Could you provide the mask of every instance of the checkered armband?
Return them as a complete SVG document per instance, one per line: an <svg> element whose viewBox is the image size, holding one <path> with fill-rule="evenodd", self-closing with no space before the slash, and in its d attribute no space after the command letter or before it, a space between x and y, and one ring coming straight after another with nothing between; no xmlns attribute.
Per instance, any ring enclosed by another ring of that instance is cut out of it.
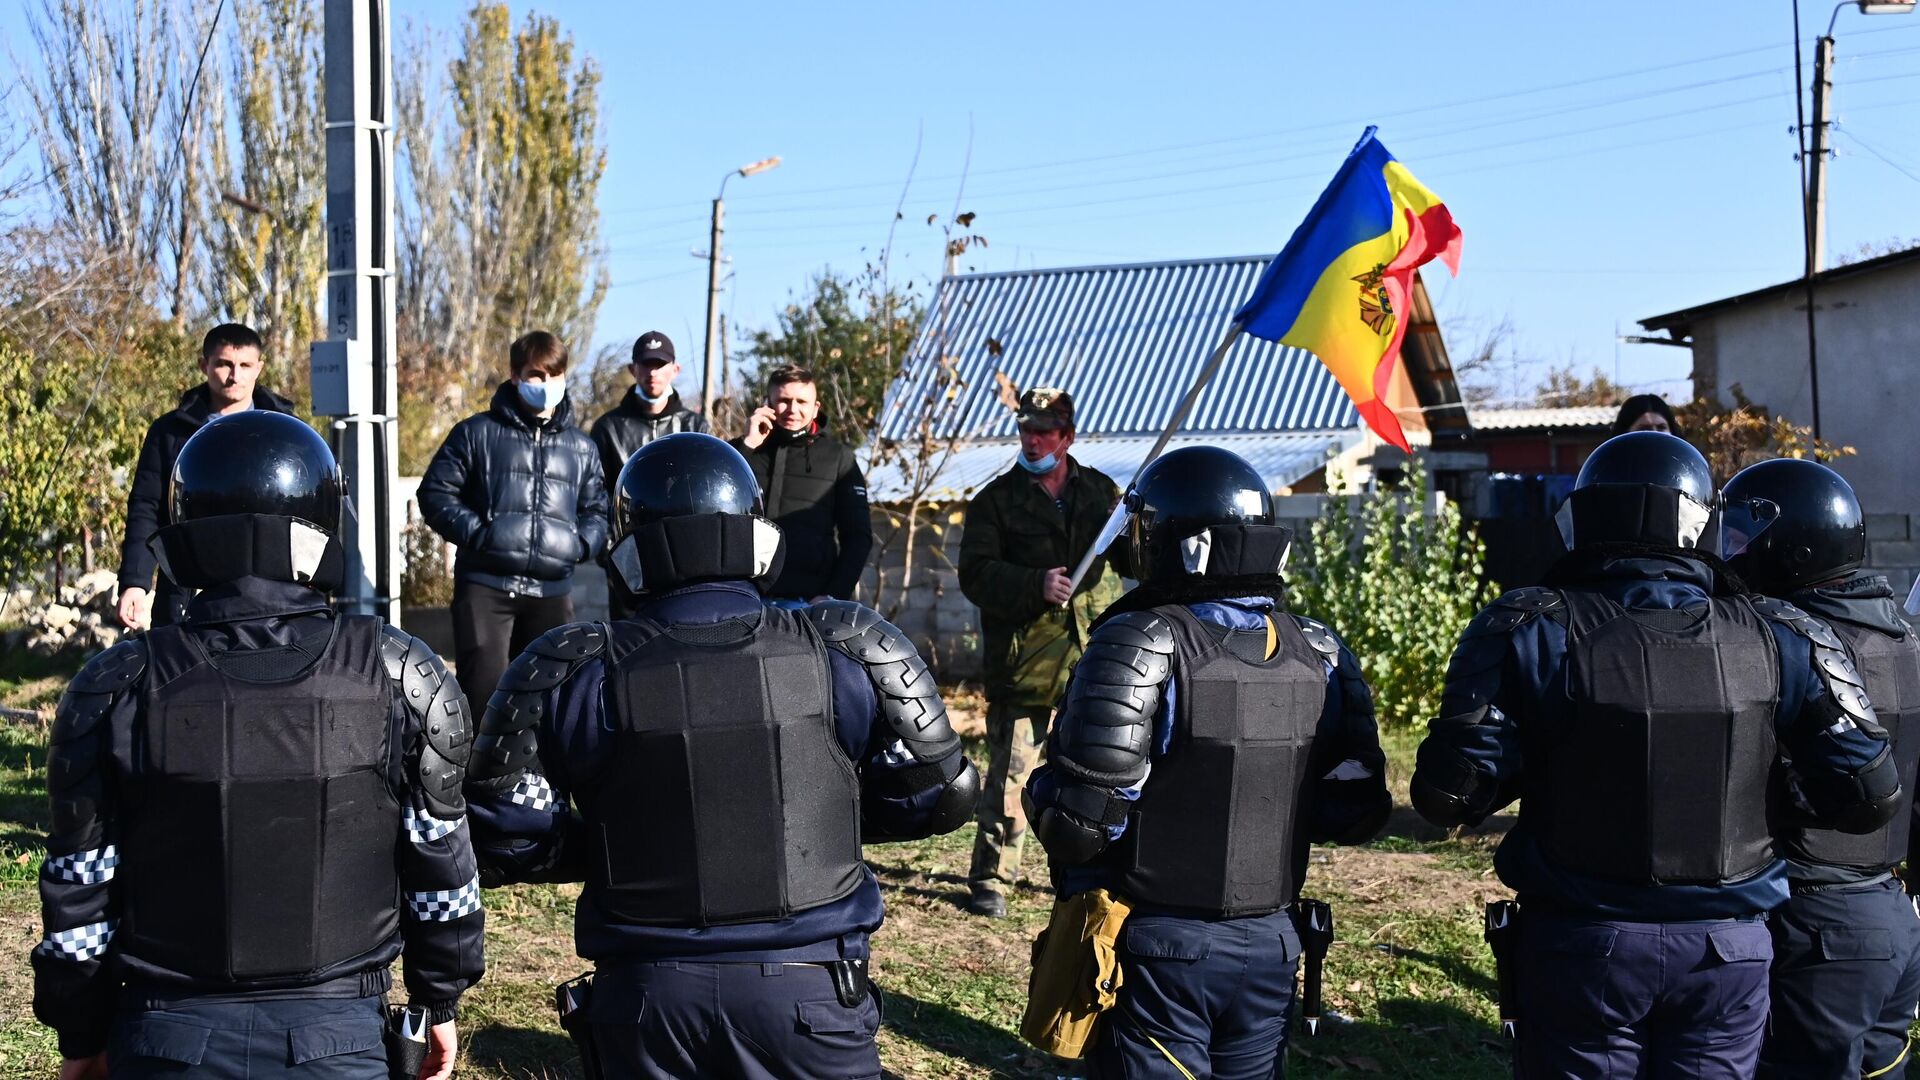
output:
<svg viewBox="0 0 1920 1080"><path fill-rule="evenodd" d="M465 917L481 910L481 895L478 876L456 889L407 893L409 911L415 919L425 922L449 922Z"/></svg>

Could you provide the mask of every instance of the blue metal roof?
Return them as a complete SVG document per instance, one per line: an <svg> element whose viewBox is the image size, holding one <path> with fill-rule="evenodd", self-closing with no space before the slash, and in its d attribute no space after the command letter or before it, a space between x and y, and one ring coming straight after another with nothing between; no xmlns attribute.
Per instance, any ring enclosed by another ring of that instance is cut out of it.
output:
<svg viewBox="0 0 1920 1080"><path fill-rule="evenodd" d="M939 377L948 366L962 383L933 417L936 437L1013 436L1013 416L999 401L993 373L1004 372L1017 387L1054 386L1069 390L1075 401L1079 436L1157 434L1245 301L1271 256L1239 257L952 276L942 281L911 351L906 373L889 391L880 431L882 438L907 438L920 426L928 393L946 394ZM1310 431L1356 427L1358 414L1329 371L1306 351L1242 336L1181 430L1193 434Z"/></svg>
<svg viewBox="0 0 1920 1080"><path fill-rule="evenodd" d="M1183 435L1170 440L1168 450L1198 444L1219 446L1240 455L1259 472L1273 492L1290 486L1324 466L1329 458L1359 443L1363 434L1357 427L1344 429L1253 434ZM1020 449L1016 440L1004 437L972 441L946 458L922 499L937 503L967 500L981 486L1012 467ZM1100 470L1124 487L1144 459L1156 437L1147 435L1077 436L1069 452L1075 461ZM912 495L911 477L897 458L867 469L870 498L877 503L903 502Z"/></svg>

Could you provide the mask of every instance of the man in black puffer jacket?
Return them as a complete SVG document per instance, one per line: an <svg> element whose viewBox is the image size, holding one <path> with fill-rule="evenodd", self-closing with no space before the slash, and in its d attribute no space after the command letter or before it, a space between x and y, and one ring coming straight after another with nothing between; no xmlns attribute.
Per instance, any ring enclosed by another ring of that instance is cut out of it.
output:
<svg viewBox="0 0 1920 1080"><path fill-rule="evenodd" d="M828 599L852 599L873 543L866 484L852 449L823 431L818 418L820 404L812 373L789 364L775 369L769 376L768 403L750 415L746 434L731 443L745 456L761 486L766 515L780 527L785 544L785 566L766 594L770 601L796 607Z"/></svg>
<svg viewBox="0 0 1920 1080"><path fill-rule="evenodd" d="M459 423L450 432L423 475L417 498L427 524L457 547L453 612L457 677L469 702L485 705L509 660L546 631L573 621L571 594L573 567L599 554L607 538L608 502L595 443L573 423L571 405L565 396L566 345L549 332L537 331L517 339L510 348L511 379L497 388L488 410Z"/></svg>

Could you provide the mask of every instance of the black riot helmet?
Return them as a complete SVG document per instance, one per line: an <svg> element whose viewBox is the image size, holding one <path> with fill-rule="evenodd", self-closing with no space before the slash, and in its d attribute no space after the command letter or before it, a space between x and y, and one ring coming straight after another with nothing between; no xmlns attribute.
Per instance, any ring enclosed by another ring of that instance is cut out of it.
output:
<svg viewBox="0 0 1920 1080"><path fill-rule="evenodd" d="M250 410L209 420L182 445L173 469L169 495L172 523L153 538L164 570L179 584L200 589L244 574L298 582L329 590L339 586L342 554L336 541L342 522L343 488L339 467L326 441L305 423L290 415L262 410Z"/></svg>
<svg viewBox="0 0 1920 1080"><path fill-rule="evenodd" d="M1558 524L1569 549L1604 542L1620 542L1669 547L1698 548L1716 502L1710 468L1700 452L1680 438L1661 432L1639 431L1614 436L1593 451L1577 476L1574 490L1558 513Z"/></svg>
<svg viewBox="0 0 1920 1080"><path fill-rule="evenodd" d="M1191 446L1169 451L1146 466L1125 494L1129 549L1135 575L1144 585L1180 577L1221 577L1279 574L1294 535L1288 527L1275 525L1273 500L1263 477L1243 458L1214 446Z"/></svg>
<svg viewBox="0 0 1920 1080"><path fill-rule="evenodd" d="M1745 580L1763 593L1780 596L1849 575L1863 564L1867 552L1863 511L1850 484L1835 471L1815 461L1783 458L1754 464L1730 479L1722 493L1721 554Z"/></svg>
<svg viewBox="0 0 1920 1080"><path fill-rule="evenodd" d="M210 420L184 443L175 463L171 481L171 520L181 522L233 514L266 514L296 517L332 534L340 528L343 489L339 468L326 441L304 422L283 413L252 409Z"/></svg>
<svg viewBox="0 0 1920 1080"><path fill-rule="evenodd" d="M764 586L777 576L783 551L778 528L763 516L758 483L746 459L728 443L705 433L681 432L653 440L635 452L622 469L614 492L615 565L633 592L655 592L703 580L753 580Z"/></svg>

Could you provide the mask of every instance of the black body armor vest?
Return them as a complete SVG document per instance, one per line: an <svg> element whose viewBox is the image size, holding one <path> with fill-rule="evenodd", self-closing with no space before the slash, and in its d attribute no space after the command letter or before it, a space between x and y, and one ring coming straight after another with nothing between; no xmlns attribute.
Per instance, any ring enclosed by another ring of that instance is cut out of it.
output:
<svg viewBox="0 0 1920 1080"><path fill-rule="evenodd" d="M1552 862L1578 873L1639 884L1717 884L1746 878L1769 864L1774 856L1767 820L1769 782L1776 759L1776 717L1779 700L1779 653L1766 622L1744 598L1715 598L1682 609L1628 609L1588 590L1568 590L1567 691L1574 704L1570 716L1534 726L1547 751L1522 804L1546 810L1535 821L1543 850Z"/></svg>
<svg viewBox="0 0 1920 1080"><path fill-rule="evenodd" d="M596 880L601 906L613 917L633 924L695 927L774 920L848 896L861 883L860 796L855 768L836 738L829 666L822 641L799 614L767 607L754 619L676 628L634 619L610 624L606 683L615 735L597 787L582 803L598 838Z"/></svg>
<svg viewBox="0 0 1920 1080"><path fill-rule="evenodd" d="M1189 910L1206 917L1233 917L1271 913L1291 903L1298 888L1293 866L1313 743L1326 701L1327 667L1291 618L1276 612L1277 651L1266 663L1252 664L1233 656L1186 607L1173 605L1152 609L1171 624L1174 638L1176 691L1174 727L1169 753L1155 760L1126 832L1108 854L1117 872L1116 891L1134 902Z"/></svg>
<svg viewBox="0 0 1920 1080"><path fill-rule="evenodd" d="M317 662L291 679L263 682L238 678L244 652L213 659L179 625L156 629L146 637L150 658L142 729L136 735L133 773L125 779L123 921L116 941L129 956L190 977L221 982L296 985L381 947L399 930L400 890L396 858L404 823L393 780L397 765L390 720L390 682L381 658L382 623L371 616L342 616Z"/></svg>
<svg viewBox="0 0 1920 1080"><path fill-rule="evenodd" d="M1911 630L1898 639L1880 630L1829 617L1828 623L1846 644L1863 679L1875 715L1888 732L1902 788L1910 802L1920 761L1920 636ZM1780 839L1783 854L1792 861L1846 867L1873 873L1888 871L1908 857L1911 814L1903 810L1880 828L1867 834L1849 834L1817 827L1791 831Z"/></svg>

